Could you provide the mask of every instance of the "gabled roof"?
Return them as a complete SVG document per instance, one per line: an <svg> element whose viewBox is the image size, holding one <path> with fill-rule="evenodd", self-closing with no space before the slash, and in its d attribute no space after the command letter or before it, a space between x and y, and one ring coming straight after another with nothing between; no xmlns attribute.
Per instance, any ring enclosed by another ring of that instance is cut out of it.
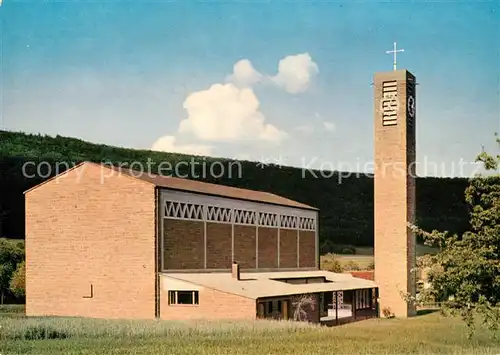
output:
<svg viewBox="0 0 500 355"><path fill-rule="evenodd" d="M153 174L149 172L143 172L126 168L88 162L84 162L58 175L59 176L77 168L85 164L92 164L100 167L103 166L107 168L112 169L122 174L153 184L158 187L187 192L218 196L223 197L258 202L310 210L318 210L310 206L278 195L267 192L245 189L187 179ZM56 176L26 191L26 193L40 186L57 177Z"/></svg>
<svg viewBox="0 0 500 355"><path fill-rule="evenodd" d="M182 191L199 193L252 201L281 205L305 209L316 209L307 205L278 195L267 192L245 189L210 183L203 182L195 180L146 173L142 173L129 169L113 167L113 169L137 178L154 184L159 187L178 190Z"/></svg>
<svg viewBox="0 0 500 355"><path fill-rule="evenodd" d="M224 273L220 272L206 273L162 273L166 277L217 290L253 299L282 296L335 291L342 291L358 289L377 288L375 282L354 277L349 274L337 273L321 270L313 270L311 271L293 271L253 273L255 272L241 273L240 280L233 278L230 272ZM276 279L312 278L323 277L330 282L323 283L317 282L318 283L298 284L286 283Z"/></svg>

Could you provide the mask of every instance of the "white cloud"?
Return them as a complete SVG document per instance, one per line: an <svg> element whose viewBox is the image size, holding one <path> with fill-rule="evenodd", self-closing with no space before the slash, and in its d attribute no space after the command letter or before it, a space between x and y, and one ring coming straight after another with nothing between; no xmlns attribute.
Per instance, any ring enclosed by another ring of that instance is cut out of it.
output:
<svg viewBox="0 0 500 355"><path fill-rule="evenodd" d="M207 145L189 144L176 144L176 137L172 136L163 136L156 141L152 146L151 150L158 151L172 152L186 154L205 156L211 155L212 151L212 147Z"/></svg>
<svg viewBox="0 0 500 355"><path fill-rule="evenodd" d="M306 91L309 87L312 78L318 74L319 70L317 65L308 53L301 53L303 54L292 55L285 57L279 61L278 70L278 74L272 78L275 83L283 87L288 92L294 94Z"/></svg>
<svg viewBox="0 0 500 355"><path fill-rule="evenodd" d="M314 131L314 127L312 125L308 124L304 124L296 127L295 130L300 132L303 133L313 133Z"/></svg>
<svg viewBox="0 0 500 355"><path fill-rule="evenodd" d="M335 124L331 122L326 122L326 120L323 124L324 128L328 131L332 132L335 131Z"/></svg>
<svg viewBox="0 0 500 355"><path fill-rule="evenodd" d="M188 134L199 140L215 142L260 142L264 141L278 143L287 137L287 133L270 124L265 122L265 116L260 110L260 103L252 88L256 83L270 82L274 83L293 94L303 92L307 90L312 79L319 71L316 64L308 53L286 56L279 61L277 76L263 75L254 68L250 60L242 59L235 63L233 67L233 73L227 76L225 84L217 83L204 90L192 93L185 99L183 106L187 113L187 118L180 122L177 134ZM157 140L151 149L173 151L181 153L208 155L213 151L211 146L201 145L177 144L176 139L177 135L168 135ZM313 133L314 127L305 125L295 129L303 133Z"/></svg>
<svg viewBox="0 0 500 355"><path fill-rule="evenodd" d="M209 141L264 141L279 142L288 135L271 124L265 123L265 117L260 110L260 102L251 88L238 88L233 83L227 84L214 84L209 89L193 93L186 98L183 105L188 114L188 118L180 122L179 133L190 133L199 139Z"/></svg>
<svg viewBox="0 0 500 355"><path fill-rule="evenodd" d="M226 81L233 83L237 86L244 87L248 87L261 81L263 77L253 66L250 60L246 59L242 59L236 63L233 67L233 73L226 78Z"/></svg>
<svg viewBox="0 0 500 355"><path fill-rule="evenodd" d="M290 55L285 57L280 60L278 64L278 73L274 76L268 76L262 74L254 68L250 60L244 58L233 65L233 73L226 77L226 82L230 82L239 87L250 87L255 84L269 81L273 82L288 92L294 94L300 93L306 91L309 87L311 81L319 72L318 66L312 59L308 53L300 53L302 54Z"/></svg>

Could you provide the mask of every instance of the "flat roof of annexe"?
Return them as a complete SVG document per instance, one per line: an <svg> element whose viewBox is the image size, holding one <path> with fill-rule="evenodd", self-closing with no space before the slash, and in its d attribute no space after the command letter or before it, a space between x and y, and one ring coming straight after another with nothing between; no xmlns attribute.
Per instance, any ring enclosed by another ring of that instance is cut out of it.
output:
<svg viewBox="0 0 500 355"><path fill-rule="evenodd" d="M375 282L355 277L349 274L334 273L322 270L314 270L311 271L264 272L262 273L255 272L241 273L239 280L233 278L231 272L225 273L220 272L208 273L170 273L166 272L162 273L166 277L204 287L253 299L297 295L302 294L351 290L373 288L378 287ZM275 279L315 278L318 277L323 277L328 281L325 283L291 284Z"/></svg>
<svg viewBox="0 0 500 355"><path fill-rule="evenodd" d="M261 191L238 188L229 186L176 177L159 175L130 169L121 167L112 166L105 164L101 164L85 161L31 188L24 192L25 194L56 178L82 166L87 164L101 168L103 167L114 170L120 173L131 177L154 185L158 187L186 192L224 197L234 199L278 205L297 208L317 211L318 209L313 207L272 193Z"/></svg>

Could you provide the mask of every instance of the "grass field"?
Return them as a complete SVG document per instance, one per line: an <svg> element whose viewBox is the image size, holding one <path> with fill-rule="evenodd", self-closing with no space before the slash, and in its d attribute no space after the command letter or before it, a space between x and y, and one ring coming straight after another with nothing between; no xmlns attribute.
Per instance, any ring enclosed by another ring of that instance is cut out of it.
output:
<svg viewBox="0 0 500 355"><path fill-rule="evenodd" d="M405 320L393 319L375 319L333 328L321 327L304 323L267 321L245 322L214 322L120 321L71 318L26 318L19 313L0 317L0 355L26 354L49 355L56 354L100 354L146 354L150 355L165 354L246 354L252 355L273 354L435 354L500 354L500 344L487 331L479 331L472 340L467 340L465 327L459 320L444 318L437 313L428 314Z"/></svg>
<svg viewBox="0 0 500 355"><path fill-rule="evenodd" d="M417 256L421 256L427 254L433 254L437 252L436 248L421 244L417 244L416 246L416 250ZM360 255L373 256L374 254L374 248L372 247L356 247L356 255Z"/></svg>
<svg viewBox="0 0 500 355"><path fill-rule="evenodd" d="M348 270L350 264L355 263L358 267L359 265L359 269L364 270L371 269L370 265L372 265L374 260L373 256L365 255L335 255L334 258L339 261L344 268Z"/></svg>
<svg viewBox="0 0 500 355"><path fill-rule="evenodd" d="M358 266L360 270L372 269L373 264L374 260L374 251L373 247L356 247L356 254L343 254L325 255L321 256L321 264L328 268L328 265L332 263L332 258L336 259L342 266L346 271L350 270L354 264ZM421 256L426 254L431 253L431 254L436 252L435 248L430 247L423 245L417 244L417 256Z"/></svg>

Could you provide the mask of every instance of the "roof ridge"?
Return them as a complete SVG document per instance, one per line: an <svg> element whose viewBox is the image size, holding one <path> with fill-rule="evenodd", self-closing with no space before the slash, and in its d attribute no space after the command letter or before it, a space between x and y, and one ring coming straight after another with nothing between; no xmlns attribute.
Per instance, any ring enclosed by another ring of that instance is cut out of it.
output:
<svg viewBox="0 0 500 355"><path fill-rule="evenodd" d="M85 160L73 167L25 191L27 193L55 179L59 176L84 165L88 165L104 167L124 174L127 176L152 184L156 186L173 190L206 195L223 197L233 199L268 204L314 211L318 211L317 208L271 192L259 190L255 190L212 182L204 181L194 178L181 177L155 174L150 171L138 170L128 166L122 166L122 164L107 164L103 162L96 162Z"/></svg>
<svg viewBox="0 0 500 355"><path fill-rule="evenodd" d="M165 179L182 184L185 182L192 182L192 183L206 186L207 188L212 187L221 188L236 191L243 193L247 192L251 192L260 194L264 194L277 200L280 200L281 202L266 201L261 198L240 198L238 199L249 200L260 202L267 203L312 210L316 210L318 209L308 205L278 194L272 192L245 188L205 181L194 178L172 176L152 173L150 171L146 173L147 177L141 176L135 176L138 171L141 175L145 173L130 167L125 167L112 165L107 167L115 169L119 169L120 173L124 171L133 177L153 183L158 186L176 189L170 186L164 186L150 180L161 179ZM224 194L216 193L214 194L217 195L228 197L238 198L233 196L228 196ZM182 190L196 192L201 192L199 191L193 191L189 189L176 188ZM212 194L209 192L203 192L206 194Z"/></svg>

